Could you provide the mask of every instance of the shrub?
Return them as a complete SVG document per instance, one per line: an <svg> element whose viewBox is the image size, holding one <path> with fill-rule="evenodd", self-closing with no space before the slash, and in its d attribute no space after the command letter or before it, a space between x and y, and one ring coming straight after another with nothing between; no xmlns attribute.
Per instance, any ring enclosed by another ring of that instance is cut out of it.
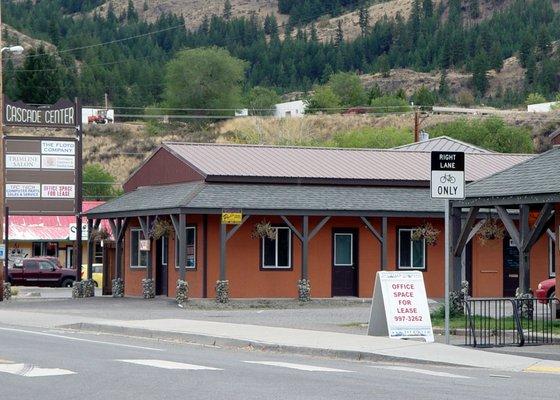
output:
<svg viewBox="0 0 560 400"><path fill-rule="evenodd" d="M308 102L308 106L306 109L306 113L315 113L319 112L330 113L337 113L340 111L339 106L340 108L341 101L340 97L334 92L330 86L320 86L315 89L314 94L310 98Z"/></svg>
<svg viewBox="0 0 560 400"><path fill-rule="evenodd" d="M507 125L502 118L493 116L482 120L468 120L463 118L455 121L436 125L430 128L430 133L431 137L447 136L487 149L505 153L531 153L534 151L530 133L526 128Z"/></svg>
<svg viewBox="0 0 560 400"><path fill-rule="evenodd" d="M431 107L435 105L437 100L437 94L429 90L426 86L423 85L414 93L412 98L415 106L426 107Z"/></svg>
<svg viewBox="0 0 560 400"><path fill-rule="evenodd" d="M361 129L336 133L331 143L333 146L347 148L391 148L412 142L412 133L406 129L400 129L391 127L381 128L372 128L368 127Z"/></svg>
<svg viewBox="0 0 560 400"><path fill-rule="evenodd" d="M344 72L342 72L331 75L327 84L340 99L343 106L358 106L367 104L367 96L363 86L359 78L356 74Z"/></svg>
<svg viewBox="0 0 560 400"><path fill-rule="evenodd" d="M462 90L457 96L457 102L459 106L464 107L470 107L474 104L475 100L473 95L470 91Z"/></svg>
<svg viewBox="0 0 560 400"><path fill-rule="evenodd" d="M403 112L411 111L411 108L407 101L397 97L386 95L376 98L371 101L371 107L374 108L373 112L378 113Z"/></svg>
<svg viewBox="0 0 560 400"><path fill-rule="evenodd" d="M530 93L527 97L525 102L527 106L528 105L533 104L545 103L546 101L545 97L539 93Z"/></svg>

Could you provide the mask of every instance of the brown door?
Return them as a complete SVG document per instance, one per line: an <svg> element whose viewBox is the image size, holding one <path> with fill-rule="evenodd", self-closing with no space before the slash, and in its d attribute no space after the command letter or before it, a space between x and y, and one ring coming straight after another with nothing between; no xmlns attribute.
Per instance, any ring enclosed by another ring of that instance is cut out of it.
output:
<svg viewBox="0 0 560 400"><path fill-rule="evenodd" d="M504 237L503 250L503 297L514 297L516 289L519 285L519 251L509 236Z"/></svg>
<svg viewBox="0 0 560 400"><path fill-rule="evenodd" d="M334 229L332 237L332 296L358 296L357 286L358 280L358 231L355 229Z"/></svg>
<svg viewBox="0 0 560 400"><path fill-rule="evenodd" d="M103 275L102 282L103 280L102 295L112 295L112 281L115 277L115 243L105 241L103 248Z"/></svg>

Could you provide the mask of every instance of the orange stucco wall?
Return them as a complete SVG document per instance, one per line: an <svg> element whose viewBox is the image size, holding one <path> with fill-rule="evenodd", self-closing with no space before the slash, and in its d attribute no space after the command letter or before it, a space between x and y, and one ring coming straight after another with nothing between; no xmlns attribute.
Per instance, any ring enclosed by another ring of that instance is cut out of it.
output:
<svg viewBox="0 0 560 400"><path fill-rule="evenodd" d="M297 282L301 274L301 245L296 236L292 235L292 268L288 270L260 270L260 240L251 238L251 232L255 223L265 219L273 224L285 225L279 217L262 217L252 216L226 244L226 277L230 283L230 295L234 298L292 298L297 297ZM381 246L359 218L349 217L332 217L309 243L309 275L313 298L332 297L332 231L337 228L352 228L358 230L358 297L371 297L376 272L380 269L381 257ZM397 263L397 229L414 227L427 221L431 222L440 232L439 241L433 246L427 246L426 255L425 283L428 296L436 298L444 297L444 253L443 220L416 218L389 218L388 231L388 270L395 270ZM503 244L499 239L482 245L475 237L472 248L472 279L473 295L477 297L503 296ZM204 240L203 217L199 215L188 215L187 224L197 227L196 269L187 269L186 277L190 287L189 296L195 298L204 297ZM209 215L206 234L208 242L207 255L207 274L206 295L211 298L215 296L215 284L219 277L219 237L220 215ZM130 229L138 225L132 223L125 237L124 251L125 291L126 296L141 296L141 280L146 277L146 268L130 268ZM534 289L539 282L548 277L548 240L544 237L537 242L531 253L531 285ZM179 271L175 266L175 241L173 235L169 238L168 295L173 298ZM370 218L372 225L381 233L381 218ZM297 229L301 229L301 217L291 217L290 221ZM319 223L321 217L310 217L310 231ZM155 255L152 251L153 278L156 279Z"/></svg>

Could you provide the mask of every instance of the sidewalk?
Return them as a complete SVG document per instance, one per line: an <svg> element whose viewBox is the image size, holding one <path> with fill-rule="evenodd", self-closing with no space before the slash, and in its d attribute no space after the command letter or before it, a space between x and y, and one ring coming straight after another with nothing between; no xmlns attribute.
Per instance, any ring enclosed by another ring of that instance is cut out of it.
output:
<svg viewBox="0 0 560 400"><path fill-rule="evenodd" d="M85 315L69 315L8 310L0 310L0 320L2 324L52 329L54 328L125 335L170 340L175 340L220 346L247 347L304 354L363 360L446 364L493 369L505 371L526 371L560 373L560 362L513 355L487 352L473 349L434 343L428 344L420 341L400 340L344 333L275 327L173 318L162 319L116 320L97 318Z"/></svg>

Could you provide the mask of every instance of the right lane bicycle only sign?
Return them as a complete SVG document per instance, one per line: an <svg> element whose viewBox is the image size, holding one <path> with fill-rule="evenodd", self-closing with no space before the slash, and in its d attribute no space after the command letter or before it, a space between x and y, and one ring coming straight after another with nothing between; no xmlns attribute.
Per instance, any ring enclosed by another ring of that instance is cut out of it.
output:
<svg viewBox="0 0 560 400"><path fill-rule="evenodd" d="M435 151L431 153L431 198L454 199L465 199L465 154L462 152L439 152Z"/></svg>

